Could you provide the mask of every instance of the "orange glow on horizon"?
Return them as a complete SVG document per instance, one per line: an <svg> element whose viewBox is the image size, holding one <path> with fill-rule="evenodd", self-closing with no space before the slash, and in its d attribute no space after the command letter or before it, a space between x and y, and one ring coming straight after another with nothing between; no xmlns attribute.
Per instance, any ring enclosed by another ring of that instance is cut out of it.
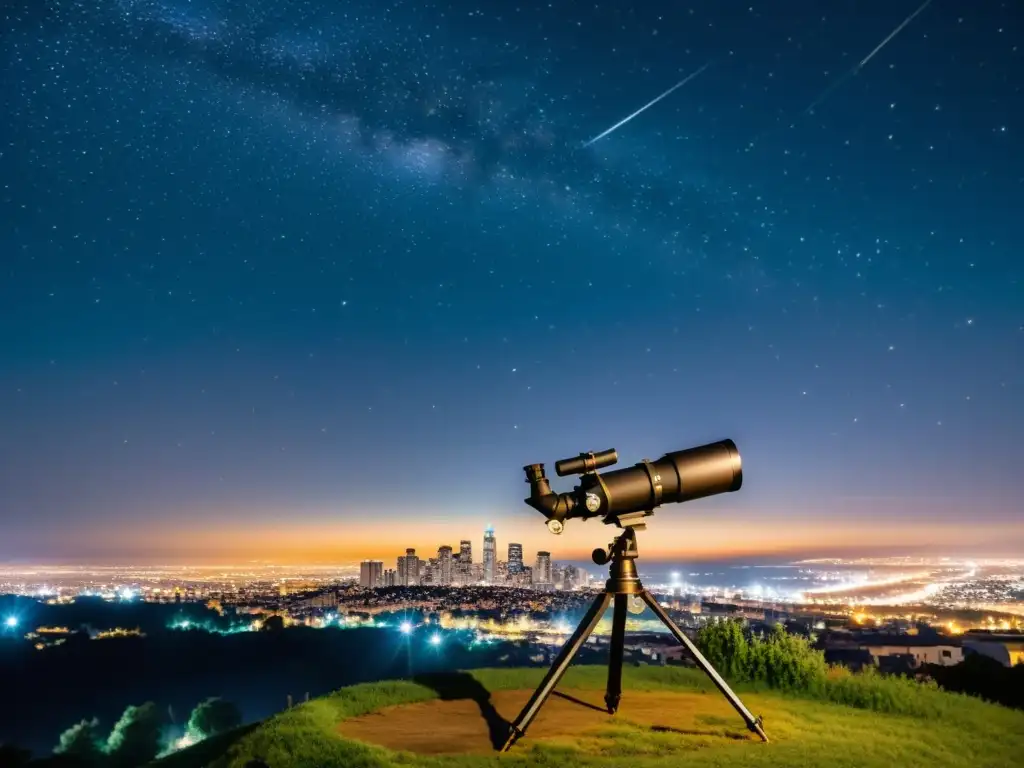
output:
<svg viewBox="0 0 1024 768"><path fill-rule="evenodd" d="M570 521L564 534L556 536L547 531L541 518L528 515L481 516L478 520L423 518L417 522L368 521L352 522L265 521L203 524L199 519L173 527L144 525L119 526L116 531L98 531L76 538L76 550L87 560L91 552L120 555L137 561L193 563L263 561L284 564L352 563L364 559L380 559L389 567L410 546L424 559L435 555L439 546L450 545L457 551L461 538L472 540L474 560L481 558L483 529L489 522L496 528L499 558L504 559L509 541L523 544L525 561L532 562L538 549L552 552L553 559L587 561L593 548L607 545L619 530L595 521ZM899 550L955 555L967 548L984 549L1024 542L1024 521L965 526L955 521L930 521L927 525L916 521L845 519L787 517L756 520L719 514L712 518L689 519L677 515L651 518L647 530L638 533L641 556L651 560L672 559L698 561L768 557L798 558L807 557L856 556L872 549Z"/></svg>

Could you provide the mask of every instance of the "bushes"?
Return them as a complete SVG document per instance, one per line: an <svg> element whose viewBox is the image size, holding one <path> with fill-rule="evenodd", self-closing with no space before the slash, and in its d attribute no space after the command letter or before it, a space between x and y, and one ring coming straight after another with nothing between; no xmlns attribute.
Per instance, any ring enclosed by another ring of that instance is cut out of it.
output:
<svg viewBox="0 0 1024 768"><path fill-rule="evenodd" d="M832 667L823 686L816 692L821 698L834 703L877 712L932 718L963 711L964 706L972 706L965 697L944 693L934 681L920 681L902 676L883 676L872 667L866 667L856 674L840 667Z"/></svg>
<svg viewBox="0 0 1024 768"><path fill-rule="evenodd" d="M766 686L802 696L875 712L930 718L962 715L966 708L982 705L963 695L943 692L934 680L921 681L906 677L881 675L871 666L855 674L847 668L827 665L822 652L812 649L806 639L788 634L779 624L763 637L745 631L738 621L729 621L705 626L698 632L697 643L702 653L723 675L734 682Z"/></svg>
<svg viewBox="0 0 1024 768"><path fill-rule="evenodd" d="M703 654L714 667L727 678L739 682L758 683L782 690L804 690L820 688L825 684L828 668L822 652L812 649L805 639L788 634L779 624L762 637L745 632L739 621L728 621L704 626L697 634L697 644Z"/></svg>

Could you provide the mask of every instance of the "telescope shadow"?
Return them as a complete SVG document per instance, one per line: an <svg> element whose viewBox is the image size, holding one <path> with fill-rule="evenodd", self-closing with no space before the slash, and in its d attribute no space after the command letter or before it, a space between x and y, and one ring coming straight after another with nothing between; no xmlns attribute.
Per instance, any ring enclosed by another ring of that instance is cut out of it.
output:
<svg viewBox="0 0 1024 768"><path fill-rule="evenodd" d="M568 694L566 694L556 690L552 692L552 696L557 697L580 706L600 712L607 713L607 709L604 707L590 703Z"/></svg>
<svg viewBox="0 0 1024 768"><path fill-rule="evenodd" d="M662 725L652 725L649 730L659 733L672 733L681 735L698 736L716 736L739 741L744 741L748 740L748 736L744 734L726 731L726 732L711 730L685 729Z"/></svg>
<svg viewBox="0 0 1024 768"><path fill-rule="evenodd" d="M745 734L730 732L725 732L709 729L686 729L664 725L655 724L648 726L652 732L661 733L672 733L687 736L717 736L742 741L748 739ZM603 713L608 713L606 708L583 700L568 694L557 691L553 691L551 695L562 699L582 707Z"/></svg>
<svg viewBox="0 0 1024 768"><path fill-rule="evenodd" d="M511 723L498 713L491 700L491 692L470 674L463 672L452 672L448 673L434 673L418 675L413 678L414 682L434 691L442 701L471 700L477 705L488 728L489 739L495 750L501 750L509 736Z"/></svg>

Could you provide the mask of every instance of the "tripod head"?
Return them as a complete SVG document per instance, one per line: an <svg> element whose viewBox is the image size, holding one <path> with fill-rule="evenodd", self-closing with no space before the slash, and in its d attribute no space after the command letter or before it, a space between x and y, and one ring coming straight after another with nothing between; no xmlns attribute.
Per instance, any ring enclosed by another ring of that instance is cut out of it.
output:
<svg viewBox="0 0 1024 768"><path fill-rule="evenodd" d="M655 462L644 460L632 467L617 470L601 475L598 470L616 463L618 458L615 449L588 453L556 462L556 473L560 476L580 474L579 483L571 492L554 493L546 476L543 464L526 465L524 471L532 493L524 502L546 516L548 529L557 534L562 533L567 519L602 517L605 524L613 524L621 528L642 528L641 521L663 503L688 501L716 494L738 490L742 484L742 465L740 455L732 439L666 454Z"/></svg>
<svg viewBox="0 0 1024 768"><path fill-rule="evenodd" d="M639 557L635 530L644 526L640 525L627 525L621 534L615 537L606 549L597 548L592 551L592 560L598 565L609 565L609 578L606 584L606 591L611 594L618 594L636 597L644 590L634 561ZM630 612L643 612L642 604L630 605Z"/></svg>
<svg viewBox="0 0 1024 768"><path fill-rule="evenodd" d="M645 526L641 525L637 526L627 526L623 532L614 538L607 548L597 548L592 551L592 561L598 565L605 565L618 559L636 559L639 555L635 531L636 527L641 529Z"/></svg>

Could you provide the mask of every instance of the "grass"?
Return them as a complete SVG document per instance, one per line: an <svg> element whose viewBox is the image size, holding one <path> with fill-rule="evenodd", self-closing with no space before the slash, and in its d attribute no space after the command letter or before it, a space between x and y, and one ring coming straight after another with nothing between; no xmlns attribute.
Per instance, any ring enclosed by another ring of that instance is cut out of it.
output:
<svg viewBox="0 0 1024 768"><path fill-rule="evenodd" d="M395 681L358 685L296 707L256 725L243 728L158 761L158 768L244 768L256 758L271 768L382 768L393 766L452 768L505 764L520 766L625 766L647 768L678 765L759 768L873 768L1010 768L1024 761L1024 713L899 679L836 672L812 690L788 694L748 685L734 687L752 712L763 714L771 744L761 744L702 674L692 669L641 667L624 669L622 706L614 718L561 697L552 697L526 735L510 753L498 756L489 744L473 753L469 745L485 742L489 716L492 730L505 727L490 708L491 702L505 718L513 718L530 690L540 682L544 669L479 670L414 681ZM572 667L557 689L596 704L602 700L606 671L604 667ZM400 750L415 743L441 745L464 754L426 754ZM354 733L372 737L361 741L350 736Z"/></svg>

